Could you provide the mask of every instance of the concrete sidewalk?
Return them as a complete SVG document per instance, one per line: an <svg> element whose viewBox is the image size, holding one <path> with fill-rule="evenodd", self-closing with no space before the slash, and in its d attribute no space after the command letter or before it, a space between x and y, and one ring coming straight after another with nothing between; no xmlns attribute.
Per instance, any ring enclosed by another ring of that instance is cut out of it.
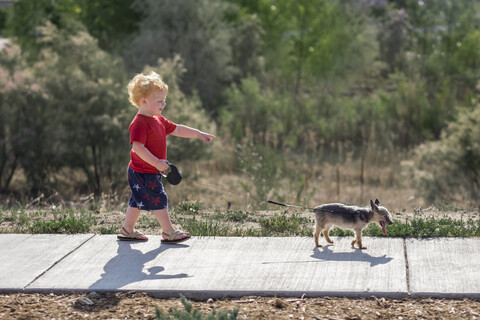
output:
<svg viewBox="0 0 480 320"><path fill-rule="evenodd" d="M117 241L115 235L46 235L2 234L0 238L0 252L2 259L0 266L0 292L37 292L142 291L157 297L178 297L180 292L189 298L198 299L233 297L249 295L274 296L300 296L304 294L308 297L331 296L367 297L371 296L396 298L407 297L480 298L480 238L440 238L423 240L391 238L363 238L366 251L350 248L351 238L333 238L336 244L314 249L313 238L299 237L248 238L232 237L195 237L181 244L160 244L161 236L151 236L148 242L141 243Z"/></svg>

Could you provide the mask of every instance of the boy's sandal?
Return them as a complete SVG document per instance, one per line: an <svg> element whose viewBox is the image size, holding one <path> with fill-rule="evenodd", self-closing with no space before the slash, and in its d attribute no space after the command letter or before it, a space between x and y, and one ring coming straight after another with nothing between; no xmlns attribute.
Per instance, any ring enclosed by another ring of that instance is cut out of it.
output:
<svg viewBox="0 0 480 320"><path fill-rule="evenodd" d="M146 237L142 234L137 231L134 231L130 233L123 227L122 226L122 231L125 232L126 235L118 235L117 238L118 240L125 241L134 241L143 242L148 241L148 238Z"/></svg>
<svg viewBox="0 0 480 320"><path fill-rule="evenodd" d="M169 234L165 232L162 232L162 235L168 238L165 239L165 238L161 240L161 243L179 243L187 240L191 238L191 236L187 233L177 230L176 230ZM185 235L185 237L178 239L176 239L176 238L181 235Z"/></svg>

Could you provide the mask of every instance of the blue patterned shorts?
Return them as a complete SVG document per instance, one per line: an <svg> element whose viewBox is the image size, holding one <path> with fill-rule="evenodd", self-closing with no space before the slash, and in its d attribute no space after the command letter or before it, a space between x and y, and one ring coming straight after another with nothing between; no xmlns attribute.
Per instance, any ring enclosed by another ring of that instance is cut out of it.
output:
<svg viewBox="0 0 480 320"><path fill-rule="evenodd" d="M128 166L128 180L131 191L131 196L129 202L129 206L132 207L147 211L164 209L168 207L168 197L164 190L163 184L161 182L161 174L143 173L135 172Z"/></svg>

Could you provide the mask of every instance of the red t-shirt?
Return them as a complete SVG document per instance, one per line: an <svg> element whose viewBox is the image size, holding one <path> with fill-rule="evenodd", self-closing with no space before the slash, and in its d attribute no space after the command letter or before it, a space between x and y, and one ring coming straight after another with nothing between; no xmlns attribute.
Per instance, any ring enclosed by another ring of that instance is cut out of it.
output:
<svg viewBox="0 0 480 320"><path fill-rule="evenodd" d="M141 114L137 114L129 126L130 138L130 142L132 145L134 141L141 143L155 156L159 159L167 159L167 150L166 137L176 129L176 124L160 115L152 117L146 116ZM158 170L143 160L136 154L132 148L130 153L131 159L129 166L134 171L144 173L158 173Z"/></svg>

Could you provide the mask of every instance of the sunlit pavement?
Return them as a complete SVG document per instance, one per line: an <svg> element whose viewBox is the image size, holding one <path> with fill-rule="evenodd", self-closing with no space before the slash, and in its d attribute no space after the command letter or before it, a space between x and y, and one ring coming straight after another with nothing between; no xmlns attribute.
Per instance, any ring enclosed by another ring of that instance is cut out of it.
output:
<svg viewBox="0 0 480 320"><path fill-rule="evenodd" d="M0 266L0 292L63 292L142 291L157 297L177 297L181 294L194 299L236 297L248 295L271 296L303 296L309 297L330 296L366 297L372 296L398 298L409 296L415 297L480 298L480 238L445 238L423 239L381 238L364 237L365 250L353 249L350 245L352 237L332 237L335 244L315 249L313 237L195 237L181 244L160 244L161 236L150 236L149 241L144 243L117 241L116 235L50 235L0 234L0 252L2 259Z"/></svg>

